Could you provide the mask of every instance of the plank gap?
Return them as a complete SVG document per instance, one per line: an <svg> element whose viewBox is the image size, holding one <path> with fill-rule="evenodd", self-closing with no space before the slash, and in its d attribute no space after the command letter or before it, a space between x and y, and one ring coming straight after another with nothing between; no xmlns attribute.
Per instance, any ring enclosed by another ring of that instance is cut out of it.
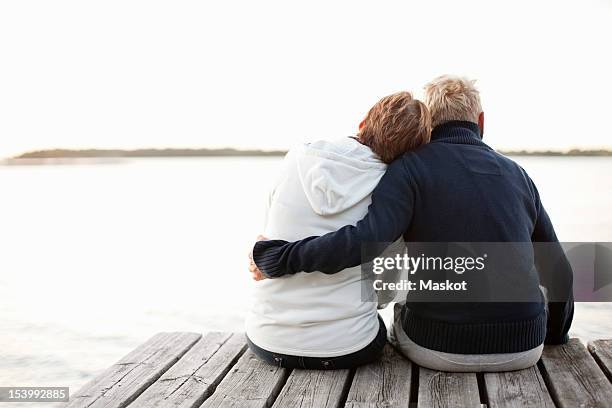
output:
<svg viewBox="0 0 612 408"><path fill-rule="evenodd" d="M411 370L411 381L410 390L409 407L414 407L418 406L419 377L420 367L413 362Z"/></svg>
<svg viewBox="0 0 612 408"><path fill-rule="evenodd" d="M141 388L135 391L131 396L126 399L124 404L120 405L121 408L127 407L129 405L133 402L153 384L166 372L169 370L196 344L199 338L191 343L188 347L184 349L181 353L177 354L176 358L168 365L164 371L160 371L156 375L152 377L152 381Z"/></svg>
<svg viewBox="0 0 612 408"><path fill-rule="evenodd" d="M594 406L601 407L608 406L607 401L612 401L612 385L593 357L578 339L572 338L565 344L545 347L541 360L547 376L550 378L550 387L556 396L560 406L570 408L578 406Z"/></svg>
<svg viewBox="0 0 612 408"><path fill-rule="evenodd" d="M227 368L223 370L221 375L210 385L210 392L207 393L198 398L192 406L193 408L198 407L202 405L206 399L213 395L217 388L220 383L230 370L233 369L236 364L240 358L244 354L248 347L245 343L242 349L231 361ZM214 353L216 354L218 350Z"/></svg>
<svg viewBox="0 0 612 408"><path fill-rule="evenodd" d="M612 383L612 375L609 375L609 367L606 366L604 362L600 360L600 356L594 353L591 353L587 346L587 353L595 363L599 369L600 369L606 378Z"/></svg>
<svg viewBox="0 0 612 408"><path fill-rule="evenodd" d="M281 377L275 388L272 391L266 403L266 408L271 408L276 401L282 390L285 386L287 382L289 377L293 371L293 369L284 369L282 373L281 372Z"/></svg>
<svg viewBox="0 0 612 408"><path fill-rule="evenodd" d="M479 393L479 396L481 404L488 407L490 403L489 400L488 396L485 382L484 378L484 374L481 372L476 373L476 374Z"/></svg>
<svg viewBox="0 0 612 408"><path fill-rule="evenodd" d="M606 376L611 383L612 381L612 374L609 373L608 368L600 358L596 355L592 355L595 361L600 368Z"/></svg>
<svg viewBox="0 0 612 408"><path fill-rule="evenodd" d="M611 351L612 347L610 344L612 340L594 340L596 341L588 342L587 349L598 365L611 383L612 381L612 353Z"/></svg>
<svg viewBox="0 0 612 408"><path fill-rule="evenodd" d="M166 406L181 406L187 408L198 406L213 394L215 389L244 352L246 348L246 343L240 334L234 333L211 332L205 334L178 362L167 371L153 384L149 387L131 404L129 408L148 408L163 401Z"/></svg>
<svg viewBox="0 0 612 408"><path fill-rule="evenodd" d="M321 370L295 369L290 374L279 395L274 402L273 408L287 408L291 407L314 408L338 408L347 389L347 384L350 380L350 369L332 370Z"/></svg>
<svg viewBox="0 0 612 408"><path fill-rule="evenodd" d="M556 407L560 407L562 406L558 396L555 391L552 385L552 381L541 359L537 363L537 367L544 381L546 387L552 400Z"/></svg>
<svg viewBox="0 0 612 408"><path fill-rule="evenodd" d="M356 370L357 369L354 368L350 369L349 374L343 388L340 399L339 400L338 407L344 407L348 398L349 391L353 382Z"/></svg>
<svg viewBox="0 0 612 408"><path fill-rule="evenodd" d="M158 333L86 384L79 390L71 396L67 407L88 407L111 406L122 408L133 402L186 354L202 336L202 334L174 332L172 333Z"/></svg>
<svg viewBox="0 0 612 408"><path fill-rule="evenodd" d="M290 374L290 370L275 365L271 365L259 359L252 351L247 349L222 380L210 397L205 400L201 407L212 408L228 407L257 408L269 408L277 399Z"/></svg>
<svg viewBox="0 0 612 408"><path fill-rule="evenodd" d="M375 407L398 408L407 406L410 398L410 388L412 372L412 363L396 352L388 343L384 348L382 357L377 361L357 368L349 391L345 407L356 408Z"/></svg>

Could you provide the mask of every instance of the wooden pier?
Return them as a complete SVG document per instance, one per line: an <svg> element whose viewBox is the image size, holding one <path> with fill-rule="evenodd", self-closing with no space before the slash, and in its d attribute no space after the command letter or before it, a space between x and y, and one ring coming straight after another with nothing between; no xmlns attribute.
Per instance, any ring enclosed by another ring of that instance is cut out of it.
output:
<svg viewBox="0 0 612 408"><path fill-rule="evenodd" d="M213 332L204 334L177 332L157 334L71 395L68 407L303 407L580 407L612 407L612 340L597 340L584 347L577 338L562 346L546 346L538 366L525 370L501 373L444 373L418 367L387 345L382 360L354 370L323 371L311 370L290 370L271 366L258 360L247 348L243 334Z"/></svg>

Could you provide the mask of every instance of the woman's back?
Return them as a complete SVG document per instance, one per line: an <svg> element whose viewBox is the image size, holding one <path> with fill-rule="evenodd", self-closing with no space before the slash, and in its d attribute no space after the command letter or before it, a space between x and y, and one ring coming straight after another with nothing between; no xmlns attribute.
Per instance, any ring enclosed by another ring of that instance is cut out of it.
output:
<svg viewBox="0 0 612 408"><path fill-rule="evenodd" d="M246 333L254 343L267 350L283 354L320 357L345 355L362 349L375 338L379 327L375 301L368 302L364 299L374 299L371 289L361 285L361 272L358 266L330 276L319 272L297 274L277 279L269 279L258 282L254 292L254 302L247 319ZM265 234L267 238L292 241L333 231L345 225L354 224L367 213L371 193L386 170L386 166L369 148L349 137L332 142L320 141L290 151L284 161L282 171L270 198Z"/></svg>

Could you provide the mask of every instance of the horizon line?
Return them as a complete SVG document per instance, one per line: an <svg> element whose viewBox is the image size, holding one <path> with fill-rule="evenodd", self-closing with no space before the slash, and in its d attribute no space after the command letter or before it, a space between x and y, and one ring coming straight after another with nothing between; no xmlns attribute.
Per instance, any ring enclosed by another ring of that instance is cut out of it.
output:
<svg viewBox="0 0 612 408"><path fill-rule="evenodd" d="M166 147L164 148L109 149L94 148L80 149L54 148L27 151L18 155L6 157L5 160L37 159L68 158L113 158L180 157L243 156L282 156L287 153L288 149L244 149L231 147L213 148L176 148ZM524 149L494 149L500 153L508 155L537 155L560 156L612 156L612 148L588 148L556 149Z"/></svg>

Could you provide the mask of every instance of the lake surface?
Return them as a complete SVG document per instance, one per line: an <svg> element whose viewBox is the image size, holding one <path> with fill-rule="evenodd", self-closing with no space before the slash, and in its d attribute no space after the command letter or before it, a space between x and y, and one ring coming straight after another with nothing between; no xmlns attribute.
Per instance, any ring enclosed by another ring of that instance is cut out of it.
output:
<svg viewBox="0 0 612 408"><path fill-rule="evenodd" d="M257 234L262 231L264 203L269 188L279 168L280 158L191 158L187 159L137 159L110 164L84 163L73 165L0 166L0 386L68 385L74 391L95 374L159 331L241 331L252 282L248 273L246 257ZM515 159L533 176L561 241L612 241L612 158L521 157ZM578 304L572 332L583 340L612 336L612 307L608 304Z"/></svg>

